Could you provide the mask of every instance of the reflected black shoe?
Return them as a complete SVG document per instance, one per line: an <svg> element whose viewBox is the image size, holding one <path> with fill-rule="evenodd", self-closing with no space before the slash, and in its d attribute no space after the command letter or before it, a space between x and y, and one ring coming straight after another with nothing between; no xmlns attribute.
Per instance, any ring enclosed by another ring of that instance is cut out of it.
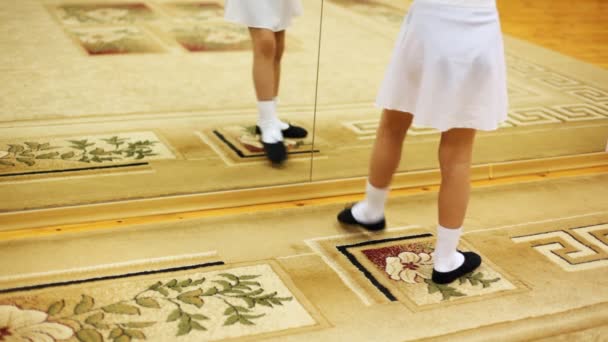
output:
<svg viewBox="0 0 608 342"><path fill-rule="evenodd" d="M286 129L281 131L283 135L283 137L288 138L294 138L298 139L301 138L305 138L308 134L307 130L301 127L289 124L289 127ZM256 134L260 135L261 133L259 126L256 126Z"/></svg>
<svg viewBox="0 0 608 342"><path fill-rule="evenodd" d="M337 219L340 223L351 225L358 225L368 230L373 231L378 231L384 229L386 226L386 222L384 218L380 221L375 223L370 223L372 224L366 223L358 222L352 214L351 208L346 208L338 214Z"/></svg>
<svg viewBox="0 0 608 342"><path fill-rule="evenodd" d="M274 164L282 164L287 158L287 151L285 146L282 141L274 143L266 143L262 141L263 146L267 156L270 161Z"/></svg>
<svg viewBox="0 0 608 342"><path fill-rule="evenodd" d="M476 269L481 265L482 261L481 257L477 254L473 252L459 252L464 255L464 262L461 266L454 270L449 272L440 272L433 269L432 276L432 281L438 284L448 284L467 274L472 272Z"/></svg>

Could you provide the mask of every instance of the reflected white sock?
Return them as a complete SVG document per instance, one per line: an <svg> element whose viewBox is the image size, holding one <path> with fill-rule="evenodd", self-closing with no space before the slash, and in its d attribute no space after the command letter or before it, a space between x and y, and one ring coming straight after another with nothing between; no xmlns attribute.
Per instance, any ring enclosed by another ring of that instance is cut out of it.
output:
<svg viewBox="0 0 608 342"><path fill-rule="evenodd" d="M384 217L384 211L389 191L389 188L382 189L376 188L368 182L366 188L366 196L364 200L355 204L351 210L354 218L359 222L368 224L380 222Z"/></svg>
<svg viewBox="0 0 608 342"><path fill-rule="evenodd" d="M258 120L258 125L262 132L262 141L266 143L275 143L283 141L283 137L279 123L280 122L276 116L276 106L275 101L258 101L258 109L259 113Z"/></svg>
<svg viewBox="0 0 608 342"><path fill-rule="evenodd" d="M434 266L434 270L441 272L449 272L454 270L461 266L464 262L464 255L458 252L457 249L462 232L462 228L454 229L445 228L439 225L437 229L437 239L434 254L433 252Z"/></svg>
<svg viewBox="0 0 608 342"><path fill-rule="evenodd" d="M282 121L277 117L278 122L281 130L285 130L289 128L289 124L286 123ZM279 101L278 97L276 97L272 100L275 102L275 108L278 108Z"/></svg>

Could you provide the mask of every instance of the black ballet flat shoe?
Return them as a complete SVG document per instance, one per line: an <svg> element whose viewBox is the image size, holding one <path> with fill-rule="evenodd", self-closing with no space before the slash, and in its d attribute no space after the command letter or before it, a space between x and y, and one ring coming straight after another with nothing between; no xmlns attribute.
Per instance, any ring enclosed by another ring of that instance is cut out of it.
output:
<svg viewBox="0 0 608 342"><path fill-rule="evenodd" d="M481 257L477 254L473 252L459 252L463 254L465 259L463 264L458 268L452 271L448 272L440 272L433 269L432 276L432 282L439 284L448 284L467 274L472 272L476 269L481 265L482 261Z"/></svg>
<svg viewBox="0 0 608 342"><path fill-rule="evenodd" d="M288 138L297 138L295 139L305 138L308 134L307 130L301 127L289 124L288 128L284 130L282 130L283 137ZM256 134L260 135L261 133L259 126L256 126Z"/></svg>
<svg viewBox="0 0 608 342"><path fill-rule="evenodd" d="M307 130L301 127L292 125L290 124L288 128L284 130L282 130L283 136L287 138L296 138L298 139L305 138L308 134Z"/></svg>
<svg viewBox="0 0 608 342"><path fill-rule="evenodd" d="M352 214L351 208L346 208L338 214L337 219L340 223L351 225L357 225L362 227L370 231L378 231L383 230L386 226L386 222L384 218L380 221L375 223L371 223L371 224L359 222L356 220Z"/></svg>
<svg viewBox="0 0 608 342"><path fill-rule="evenodd" d="M264 149L269 160L274 164L282 164L287 158L287 151L285 146L283 142L279 142L273 143L268 143L262 142Z"/></svg>

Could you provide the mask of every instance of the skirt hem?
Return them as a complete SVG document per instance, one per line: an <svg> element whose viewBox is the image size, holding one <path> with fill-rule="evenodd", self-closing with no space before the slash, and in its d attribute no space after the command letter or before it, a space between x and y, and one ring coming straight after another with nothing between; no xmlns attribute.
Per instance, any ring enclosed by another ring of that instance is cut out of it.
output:
<svg viewBox="0 0 608 342"><path fill-rule="evenodd" d="M292 23L290 22L278 27L271 27L270 25L256 24L247 23L245 20L242 20L230 18L225 18L226 21L239 25L246 26L244 27L250 28L265 29L269 30L273 32L279 32L287 30L291 25Z"/></svg>
<svg viewBox="0 0 608 342"><path fill-rule="evenodd" d="M500 128L500 124L505 122L508 119L506 115L495 122L485 124L481 124L473 122L461 123L463 122L445 122L439 123L431 121L425 120L424 116L415 114L415 110L400 108L396 107L398 106L383 105L377 102L374 104L378 108L402 112L411 114L413 117L413 121L412 125L421 128L430 128L438 130L441 132L445 132L454 129L458 128L473 129L483 131L495 131Z"/></svg>

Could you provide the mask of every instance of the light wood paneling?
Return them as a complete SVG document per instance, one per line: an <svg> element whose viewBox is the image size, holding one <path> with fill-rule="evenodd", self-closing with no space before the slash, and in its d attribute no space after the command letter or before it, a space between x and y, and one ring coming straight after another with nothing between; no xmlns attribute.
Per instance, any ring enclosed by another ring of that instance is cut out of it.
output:
<svg viewBox="0 0 608 342"><path fill-rule="evenodd" d="M508 34L596 65L608 68L608 0L498 0L499 7L504 32Z"/></svg>

